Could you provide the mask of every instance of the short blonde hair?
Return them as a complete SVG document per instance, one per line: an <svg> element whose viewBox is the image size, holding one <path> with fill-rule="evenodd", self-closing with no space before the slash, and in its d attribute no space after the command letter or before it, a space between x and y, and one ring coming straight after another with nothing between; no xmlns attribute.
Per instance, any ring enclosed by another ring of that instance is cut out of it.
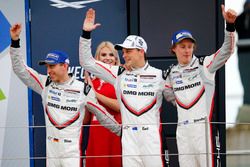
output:
<svg viewBox="0 0 250 167"><path fill-rule="evenodd" d="M120 65L120 60L118 52L114 47L114 45L109 41L104 41L102 42L98 45L98 46L96 50L95 57L96 60L100 60L100 53L101 49L105 48L105 47L109 48L115 57L116 60L115 65Z"/></svg>

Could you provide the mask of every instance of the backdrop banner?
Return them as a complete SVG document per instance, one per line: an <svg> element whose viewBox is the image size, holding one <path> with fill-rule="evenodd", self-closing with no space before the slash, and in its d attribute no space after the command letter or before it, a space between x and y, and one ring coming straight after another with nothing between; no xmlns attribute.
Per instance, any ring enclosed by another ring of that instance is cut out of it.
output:
<svg viewBox="0 0 250 167"><path fill-rule="evenodd" d="M25 0L10 0L8 1L0 1L0 68L0 133L0 167L29 166L29 147L28 110L28 90L26 86L17 78L12 69L11 64L9 52L10 40L9 30L11 25L17 22L22 24L23 29L21 35L21 41L22 51L26 61L26 51L25 8Z"/></svg>

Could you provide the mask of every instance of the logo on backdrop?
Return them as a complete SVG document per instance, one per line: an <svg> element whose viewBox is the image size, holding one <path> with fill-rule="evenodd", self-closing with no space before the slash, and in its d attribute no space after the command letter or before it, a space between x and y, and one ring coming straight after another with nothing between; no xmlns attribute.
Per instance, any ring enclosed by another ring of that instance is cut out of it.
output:
<svg viewBox="0 0 250 167"><path fill-rule="evenodd" d="M66 8L68 7L78 9L86 7L84 4L87 4L100 1L102 0L86 0L71 2L69 2L61 0L48 0L54 3L53 4L49 4L52 6L58 8Z"/></svg>
<svg viewBox="0 0 250 167"><path fill-rule="evenodd" d="M0 10L0 24L1 22L0 30L1 34L0 32L0 53L6 49L10 44L10 36L9 34L10 24L6 18Z"/></svg>
<svg viewBox="0 0 250 167"><path fill-rule="evenodd" d="M1 89L0 87L0 101L5 100L3 99L7 99L6 98L2 90Z"/></svg>
<svg viewBox="0 0 250 167"><path fill-rule="evenodd" d="M84 73L84 69L80 66L70 66L68 70L68 72L73 74L76 79L81 80L83 79Z"/></svg>

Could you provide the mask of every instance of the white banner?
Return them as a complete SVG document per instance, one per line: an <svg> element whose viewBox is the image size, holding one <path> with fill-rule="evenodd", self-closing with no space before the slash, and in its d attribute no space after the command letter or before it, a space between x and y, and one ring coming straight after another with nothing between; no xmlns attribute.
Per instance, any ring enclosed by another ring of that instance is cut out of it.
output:
<svg viewBox="0 0 250 167"><path fill-rule="evenodd" d="M6 1L0 1L0 68L0 133L0 167L29 167L29 145L28 112L28 91L26 87L20 81L13 72L11 65L9 54L10 39L9 30L10 26L15 23L21 23L22 25L21 41L22 51L26 60L26 41L25 18L25 0L10 0Z"/></svg>

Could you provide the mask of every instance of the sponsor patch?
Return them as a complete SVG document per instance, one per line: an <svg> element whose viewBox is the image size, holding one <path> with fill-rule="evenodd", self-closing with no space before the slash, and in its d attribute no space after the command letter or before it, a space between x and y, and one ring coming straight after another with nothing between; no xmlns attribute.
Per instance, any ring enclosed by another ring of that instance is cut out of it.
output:
<svg viewBox="0 0 250 167"><path fill-rule="evenodd" d="M76 103L78 101L75 99L68 99L67 98L66 103Z"/></svg>
<svg viewBox="0 0 250 167"><path fill-rule="evenodd" d="M48 135L48 140L52 141L53 142L59 142L59 139L49 136Z"/></svg>
<svg viewBox="0 0 250 167"><path fill-rule="evenodd" d="M137 74L130 73L126 73L126 76L132 76L137 77Z"/></svg>
<svg viewBox="0 0 250 167"><path fill-rule="evenodd" d="M189 73L194 71L199 68L197 67L195 67L190 69L186 69L182 72L185 73Z"/></svg>
<svg viewBox="0 0 250 167"><path fill-rule="evenodd" d="M183 91L184 90L193 88L201 85L201 82L198 82L188 85L183 86L174 88L175 93L177 91Z"/></svg>
<svg viewBox="0 0 250 167"><path fill-rule="evenodd" d="M46 104L50 107L52 107L58 109L68 111L76 111L79 109L76 107L64 106L60 106L60 105L49 102Z"/></svg>
<svg viewBox="0 0 250 167"><path fill-rule="evenodd" d="M137 82L137 78L125 78L125 81L128 82Z"/></svg>
<svg viewBox="0 0 250 167"><path fill-rule="evenodd" d="M71 143L72 141L68 139L64 139L64 141L63 139L64 143Z"/></svg>
<svg viewBox="0 0 250 167"><path fill-rule="evenodd" d="M131 84L127 84L127 87L132 88L137 88L137 85Z"/></svg>
<svg viewBox="0 0 250 167"><path fill-rule="evenodd" d="M175 75L171 77L171 80L179 79L182 78L182 75L180 74L176 75Z"/></svg>
<svg viewBox="0 0 250 167"><path fill-rule="evenodd" d="M139 129L136 127L132 127L132 130L137 131Z"/></svg>
<svg viewBox="0 0 250 167"><path fill-rule="evenodd" d="M56 92L58 91L52 90L50 88L49 93L50 93L54 95L56 95L61 96L61 92Z"/></svg>
<svg viewBox="0 0 250 167"><path fill-rule="evenodd" d="M156 75L140 75L140 78L143 79L152 79L156 78Z"/></svg>
<svg viewBox="0 0 250 167"><path fill-rule="evenodd" d="M122 129L126 130L130 128L130 126L126 125L122 127L124 128Z"/></svg>
<svg viewBox="0 0 250 167"><path fill-rule="evenodd" d="M59 142L59 139L55 138L53 138L53 142Z"/></svg>
<svg viewBox="0 0 250 167"><path fill-rule="evenodd" d="M140 82L145 83L152 83L156 82L156 75L140 75Z"/></svg>
<svg viewBox="0 0 250 167"><path fill-rule="evenodd" d="M148 84L142 85L142 88L149 89L154 87L154 85L150 83L151 84Z"/></svg>
<svg viewBox="0 0 250 167"><path fill-rule="evenodd" d="M60 98L52 96L51 95L51 100L55 101L60 102Z"/></svg>
<svg viewBox="0 0 250 167"><path fill-rule="evenodd" d="M196 74L191 76L187 79L190 81L191 81L198 77L198 74Z"/></svg>
<svg viewBox="0 0 250 167"><path fill-rule="evenodd" d="M81 92L78 90L69 89L65 89L64 92L70 93L73 94L77 94Z"/></svg>
<svg viewBox="0 0 250 167"><path fill-rule="evenodd" d="M182 80L178 80L177 79L176 84L182 84L184 82Z"/></svg>
<svg viewBox="0 0 250 167"><path fill-rule="evenodd" d="M128 90L123 90L123 94L130 95L146 96L154 96L155 94L155 92L140 92Z"/></svg>

